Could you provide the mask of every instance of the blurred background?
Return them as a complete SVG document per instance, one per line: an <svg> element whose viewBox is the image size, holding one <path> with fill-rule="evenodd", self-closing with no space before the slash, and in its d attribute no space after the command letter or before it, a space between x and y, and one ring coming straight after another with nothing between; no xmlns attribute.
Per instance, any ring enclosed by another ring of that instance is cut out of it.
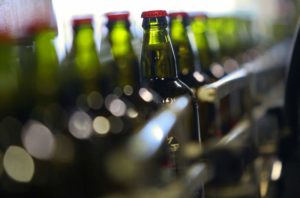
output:
<svg viewBox="0 0 300 198"><path fill-rule="evenodd" d="M300 7L300 0L108 0L0 0L0 197L39 197L146 198L150 197L173 198L280 198L299 197L300 164L297 101L298 73L290 69L291 65L298 65L295 45ZM146 79L141 70L156 64L155 56L147 54L147 45L142 24L141 12L150 10L165 10L176 15L165 15L169 24L165 33L171 36L165 43L173 43L159 52L171 58L175 71L174 82L184 87L178 79L189 85L185 91L173 87L169 84L160 84L156 87L140 85L141 81ZM195 141L193 127L200 121L201 137ZM187 43L176 41L176 35Z"/></svg>

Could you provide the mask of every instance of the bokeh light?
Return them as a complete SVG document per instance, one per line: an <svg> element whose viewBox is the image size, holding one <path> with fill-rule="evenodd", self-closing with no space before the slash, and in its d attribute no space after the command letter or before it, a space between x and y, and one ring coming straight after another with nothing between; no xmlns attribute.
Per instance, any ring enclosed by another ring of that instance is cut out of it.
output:
<svg viewBox="0 0 300 198"><path fill-rule="evenodd" d="M71 115L68 126L70 133L75 137L79 139L85 139L89 138L93 131L92 128L92 120L90 116L86 113L82 111L78 111L74 113Z"/></svg>
<svg viewBox="0 0 300 198"><path fill-rule="evenodd" d="M142 88L139 90L139 94L142 99L147 102L151 102L153 99L153 95L150 91L145 88Z"/></svg>
<svg viewBox="0 0 300 198"><path fill-rule="evenodd" d="M126 105L122 100L118 99L115 99L110 103L109 108L110 112L115 116L119 117L124 116L125 112L126 114L126 109L127 109Z"/></svg>
<svg viewBox="0 0 300 198"><path fill-rule="evenodd" d="M95 118L93 122L93 128L95 132L101 135L104 135L108 133L110 129L110 123L108 119L102 116L99 116Z"/></svg>
<svg viewBox="0 0 300 198"><path fill-rule="evenodd" d="M18 182L22 182L26 183L31 181L33 177L35 169L34 162L30 155L22 148L17 146L10 146L6 151L4 155L3 163L5 172L6 172L9 177Z"/></svg>
<svg viewBox="0 0 300 198"><path fill-rule="evenodd" d="M22 140L23 144L27 151L29 153L34 157L38 159L46 160L51 158L55 147L55 140L53 135L49 129L41 123L37 121L31 120L24 127L22 131Z"/></svg>

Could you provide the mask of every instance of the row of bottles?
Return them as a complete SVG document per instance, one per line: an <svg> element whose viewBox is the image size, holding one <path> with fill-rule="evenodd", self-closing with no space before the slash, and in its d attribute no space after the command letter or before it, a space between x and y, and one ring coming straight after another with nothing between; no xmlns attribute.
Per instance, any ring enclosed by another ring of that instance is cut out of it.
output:
<svg viewBox="0 0 300 198"><path fill-rule="evenodd" d="M184 172L185 163L178 163L185 141L191 141L199 144L216 135L218 128L215 123L216 109L214 105L199 102L194 92L203 85L216 81L225 75L225 67L220 67L224 62L224 58L239 61L237 54L246 51L252 45L247 27L243 20L238 27L234 19L226 18L228 30L222 29L223 20L216 19L216 23L210 22L203 13L194 13L191 18L187 13L181 12L168 14L163 10L142 12L144 30L140 62L132 42L133 36L131 32L128 12L106 13L108 33L101 43L100 52L98 52L94 38L93 17L80 17L72 19L73 39L72 46L63 61L59 62L53 40L57 36L56 30L41 22L33 24L26 31L26 37L16 42L6 33L0 35L0 113L1 117L0 130L0 159L4 164L4 171L0 173L0 195L4 197L64 197L72 195L83 197L97 197L117 191L127 191L131 188L149 184L160 186L169 183ZM113 150L119 147L151 117L160 107L173 102L181 95L188 95L192 100L187 114L172 130L157 156L157 167L138 180L130 181L124 172L122 157L114 159L112 154ZM217 29L206 29L208 23L213 23ZM225 107L229 103L223 102ZM237 34L240 39L236 40Z"/></svg>

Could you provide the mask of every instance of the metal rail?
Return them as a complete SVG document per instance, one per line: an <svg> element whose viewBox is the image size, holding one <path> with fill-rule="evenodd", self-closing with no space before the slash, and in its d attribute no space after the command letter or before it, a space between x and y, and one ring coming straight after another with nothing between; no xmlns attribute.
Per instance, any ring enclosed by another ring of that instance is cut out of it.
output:
<svg viewBox="0 0 300 198"><path fill-rule="evenodd" d="M245 64L239 69L231 73L219 80L213 83L204 86L198 89L197 94L198 98L202 101L209 102L216 102L220 100L229 94L241 88L248 86L254 87L255 90L266 90L275 83L283 79L285 71L285 68L290 46L292 42L288 40L276 46L269 51L265 53L261 56L253 61Z"/></svg>

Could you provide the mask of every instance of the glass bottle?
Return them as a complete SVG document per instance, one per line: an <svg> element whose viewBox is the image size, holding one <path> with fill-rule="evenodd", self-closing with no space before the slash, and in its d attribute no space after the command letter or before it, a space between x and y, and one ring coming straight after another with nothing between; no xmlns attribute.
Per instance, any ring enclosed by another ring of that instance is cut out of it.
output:
<svg viewBox="0 0 300 198"><path fill-rule="evenodd" d="M195 58L195 55L192 49L190 38L188 33L189 29L189 17L187 13L183 12L174 12L169 14L170 20L169 27L170 33L170 37L172 41L174 51L177 62L178 68L178 72L179 79L189 86L195 93L197 89L211 81L208 78L208 76L200 72L199 68L197 69ZM214 106L208 103L201 102L199 103L200 109L199 107L200 121L200 125L203 141L205 141L209 136L213 135L214 131L212 128L212 122L214 115Z"/></svg>
<svg viewBox="0 0 300 198"><path fill-rule="evenodd" d="M98 54L95 43L94 37L93 18L89 16L77 18L76 17L72 20L73 34L73 40L71 50L67 57L63 60L60 78L62 87L61 88L61 102L68 111L72 111L78 107L84 110L99 110L103 105L104 96L110 92L110 83L105 78L106 76L104 67L100 64ZM92 102L98 104L91 104L88 102L89 98L95 98L96 101Z"/></svg>
<svg viewBox="0 0 300 198"><path fill-rule="evenodd" d="M114 12L106 13L107 20L106 26L108 29L108 34L104 41L108 40L113 61L116 68L116 73L110 77L116 79L116 82L114 90L115 94L121 98L126 104L128 109L127 116L124 116L124 118L128 117L130 118L128 123L132 124L131 130L145 122L150 116L154 112L159 108L154 104L154 100L146 102L140 95L145 89L140 90L140 71L138 59L135 53L132 43L133 37L130 29L129 12L124 11L122 12ZM150 93L155 94L150 90L146 90ZM133 116L132 112L135 112L135 115Z"/></svg>
<svg viewBox="0 0 300 198"><path fill-rule="evenodd" d="M17 102L17 96L19 89L19 75L20 69L17 62L17 58L13 40L9 34L5 32L0 32L0 99L1 97L0 104L0 120L6 116L14 116L16 112Z"/></svg>
<svg viewBox="0 0 300 198"><path fill-rule="evenodd" d="M201 70L210 77L213 81L221 78L224 74L223 70L219 63L220 61L220 43L217 36L217 30L209 25L209 21L213 19L207 17L206 13L199 12L195 12L190 14L190 24L191 30L195 39L196 44L201 66Z"/></svg>
<svg viewBox="0 0 300 198"><path fill-rule="evenodd" d="M178 74L176 61L171 42L167 29L167 21L166 17L167 15L166 11L160 10L153 11L147 11L142 13L143 23L142 25L144 30L143 42L141 60L142 80L142 84L147 87L149 87L159 94L162 103L170 103L176 99L176 97L186 94L192 97L192 106L191 127L188 132L190 137L197 141L201 142L201 137L200 133L198 107L197 99L191 89L178 78Z"/></svg>

